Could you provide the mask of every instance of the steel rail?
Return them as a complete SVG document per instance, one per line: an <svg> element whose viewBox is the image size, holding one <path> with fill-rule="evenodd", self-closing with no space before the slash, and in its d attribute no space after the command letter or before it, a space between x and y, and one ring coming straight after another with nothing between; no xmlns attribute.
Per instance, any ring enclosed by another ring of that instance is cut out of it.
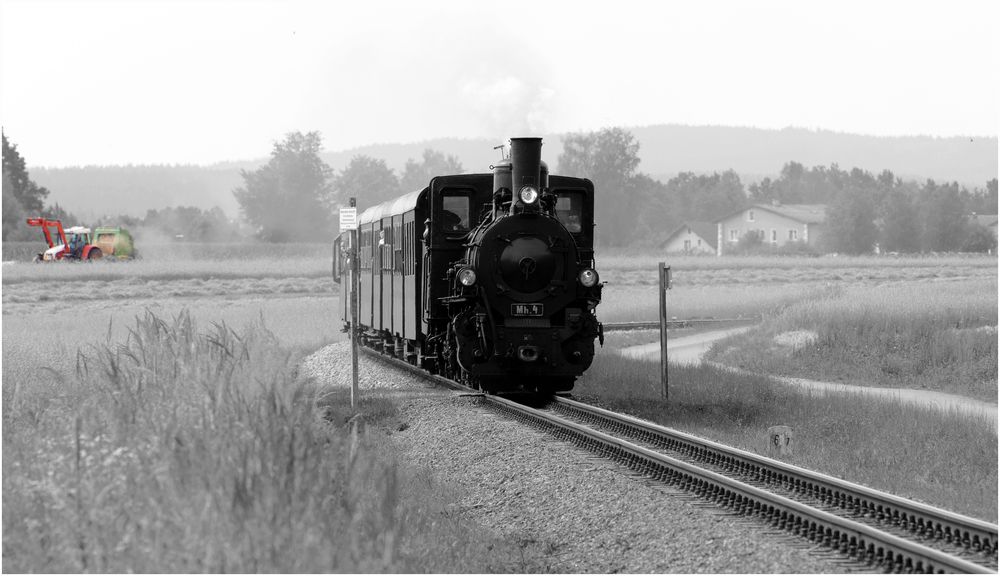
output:
<svg viewBox="0 0 1000 576"><path fill-rule="evenodd" d="M528 406L495 395L477 394L486 402L515 417L556 431L567 439L592 450L596 449L625 463L634 470L658 480L681 484L684 488L743 514L760 516L771 523L864 562L885 566L897 571L976 573L996 573L991 569L885 532L879 529L823 511L683 461ZM404 361L365 348L365 353L450 388L472 392L471 388L438 375L431 375Z"/></svg>
<svg viewBox="0 0 1000 576"><path fill-rule="evenodd" d="M831 476L823 474L635 418L562 397L555 397L555 403L613 423L626 426L653 437L670 446L671 450L688 452L699 459L712 460L726 468L762 476L768 481L788 485L798 492L807 493L844 508L852 508L888 519L895 524L914 533L941 534L946 541L969 544L972 549L997 557L998 525L887 493Z"/></svg>

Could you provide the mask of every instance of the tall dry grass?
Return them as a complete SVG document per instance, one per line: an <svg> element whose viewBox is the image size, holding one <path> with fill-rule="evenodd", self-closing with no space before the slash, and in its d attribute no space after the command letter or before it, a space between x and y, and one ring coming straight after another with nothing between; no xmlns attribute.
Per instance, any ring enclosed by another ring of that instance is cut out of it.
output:
<svg viewBox="0 0 1000 576"><path fill-rule="evenodd" d="M350 434L341 424L348 413L326 414L314 406L312 385L295 377L297 358L283 350L272 334L255 325L239 334L222 323L200 333L190 314L182 313L169 322L148 313L136 321L122 344L111 340L81 348L73 358L76 377L53 377L47 382L4 382L3 443L3 555L5 572L323 572L486 571L495 568L489 537L441 517L448 503L437 487L400 465L379 435ZM364 406L371 419L394 409L388 402Z"/></svg>

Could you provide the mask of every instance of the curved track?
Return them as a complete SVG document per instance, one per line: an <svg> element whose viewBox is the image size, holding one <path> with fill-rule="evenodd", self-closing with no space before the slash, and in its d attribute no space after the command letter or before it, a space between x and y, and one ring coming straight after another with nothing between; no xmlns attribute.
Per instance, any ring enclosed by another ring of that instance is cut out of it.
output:
<svg viewBox="0 0 1000 576"><path fill-rule="evenodd" d="M997 526L834 478L626 416L560 397L553 398L540 410L503 397L483 395L483 402L515 419L549 431L561 438L615 460L649 478L675 485L742 514L758 517L778 527L883 570L905 572L997 573ZM405 362L366 350L369 354L445 386L471 392L475 391L445 378L428 374Z"/></svg>

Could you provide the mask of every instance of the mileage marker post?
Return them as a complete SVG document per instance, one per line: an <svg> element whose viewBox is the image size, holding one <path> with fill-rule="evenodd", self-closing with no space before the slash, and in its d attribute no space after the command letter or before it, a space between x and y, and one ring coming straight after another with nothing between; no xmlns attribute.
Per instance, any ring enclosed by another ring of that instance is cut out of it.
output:
<svg viewBox="0 0 1000 576"><path fill-rule="evenodd" d="M351 402L352 410L356 408L358 396L358 352L359 336L357 326L359 297L358 293L359 283L358 248L358 238L356 198L351 197L349 201L349 208L340 208L340 231L350 231L349 239L350 309L350 332L352 369Z"/></svg>
<svg viewBox="0 0 1000 576"><path fill-rule="evenodd" d="M663 262L658 263L659 291L660 342L661 346L661 378L663 399L668 399L668 378L667 325L666 302L666 291L671 288L671 268Z"/></svg>

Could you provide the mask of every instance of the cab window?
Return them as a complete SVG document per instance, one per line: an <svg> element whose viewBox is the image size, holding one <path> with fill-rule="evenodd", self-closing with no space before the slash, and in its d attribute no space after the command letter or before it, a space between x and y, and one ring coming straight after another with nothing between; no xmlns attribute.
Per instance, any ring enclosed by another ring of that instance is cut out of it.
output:
<svg viewBox="0 0 1000 576"><path fill-rule="evenodd" d="M449 195L447 194L442 197L442 228L445 232L468 231L470 223L470 198L465 195Z"/></svg>
<svg viewBox="0 0 1000 576"><path fill-rule="evenodd" d="M557 200L555 210L557 219L572 233L578 233L582 231L582 222L583 198L581 194L576 192L560 192L557 196Z"/></svg>

